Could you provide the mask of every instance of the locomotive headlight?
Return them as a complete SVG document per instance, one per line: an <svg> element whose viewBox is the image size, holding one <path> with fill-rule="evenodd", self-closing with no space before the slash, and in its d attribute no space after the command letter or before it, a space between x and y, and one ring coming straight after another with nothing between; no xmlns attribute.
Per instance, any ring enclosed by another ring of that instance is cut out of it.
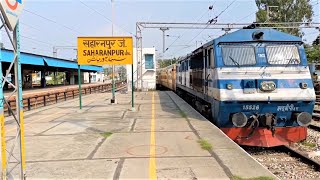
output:
<svg viewBox="0 0 320 180"><path fill-rule="evenodd" d="M300 88L303 89L307 89L308 85L307 83L303 82L300 83Z"/></svg>
<svg viewBox="0 0 320 180"><path fill-rule="evenodd" d="M266 82L261 82L260 90L261 89L263 91L274 91L276 88L276 84L274 82L270 81L264 81Z"/></svg>
<svg viewBox="0 0 320 180"><path fill-rule="evenodd" d="M232 90L233 89L233 85L231 84L227 84L226 86L228 90Z"/></svg>
<svg viewBox="0 0 320 180"><path fill-rule="evenodd" d="M304 112L302 112L298 114L297 117L297 121L300 126L307 126L311 123L312 119L312 115L310 113Z"/></svg>
<svg viewBox="0 0 320 180"><path fill-rule="evenodd" d="M232 115L232 122L234 126L239 127L244 127L247 123L248 120L246 115L244 113L240 112L238 113L236 113Z"/></svg>

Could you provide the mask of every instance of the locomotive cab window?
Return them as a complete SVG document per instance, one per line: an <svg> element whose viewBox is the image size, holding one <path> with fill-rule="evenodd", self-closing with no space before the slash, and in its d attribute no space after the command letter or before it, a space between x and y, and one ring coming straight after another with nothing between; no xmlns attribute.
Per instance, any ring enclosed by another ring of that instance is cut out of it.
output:
<svg viewBox="0 0 320 180"><path fill-rule="evenodd" d="M253 46L234 46L224 45L226 46L222 46L222 52L224 64L227 66L234 66L251 65L255 65L256 63L256 58L254 48Z"/></svg>
<svg viewBox="0 0 320 180"><path fill-rule="evenodd" d="M266 46L266 49L268 61L269 64L287 65L290 64L300 64L300 58L299 54L298 49L295 45L269 45L271 46Z"/></svg>

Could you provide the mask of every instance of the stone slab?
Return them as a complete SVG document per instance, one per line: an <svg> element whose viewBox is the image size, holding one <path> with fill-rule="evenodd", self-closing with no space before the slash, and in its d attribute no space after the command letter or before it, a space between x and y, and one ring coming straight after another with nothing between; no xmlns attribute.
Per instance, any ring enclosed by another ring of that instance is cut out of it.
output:
<svg viewBox="0 0 320 180"><path fill-rule="evenodd" d="M96 179L102 180L113 179L114 173L117 166L119 160L75 160L73 161L52 161L42 162L28 163L26 174L28 180L84 180L93 179L98 180ZM18 172L14 170L13 175L18 180Z"/></svg>

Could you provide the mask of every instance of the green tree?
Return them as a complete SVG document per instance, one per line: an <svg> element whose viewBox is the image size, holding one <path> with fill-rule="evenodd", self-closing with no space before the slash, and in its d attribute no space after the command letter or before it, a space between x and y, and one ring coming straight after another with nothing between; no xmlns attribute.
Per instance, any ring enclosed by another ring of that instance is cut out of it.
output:
<svg viewBox="0 0 320 180"><path fill-rule="evenodd" d="M255 0L258 8L258 12L256 13L257 21L258 22L262 23L263 22L311 22L312 18L313 12L311 4L310 5L311 0ZM289 33L293 35L299 36L301 37L305 34L298 29L280 29L281 31ZM269 9L269 13L267 15L267 9ZM271 6L277 6L275 7L269 7Z"/></svg>
<svg viewBox="0 0 320 180"><path fill-rule="evenodd" d="M126 73L127 71L125 67L124 66L120 66L119 68L118 66L118 72L120 80L126 80Z"/></svg>
<svg viewBox="0 0 320 180"><path fill-rule="evenodd" d="M320 33L314 41L313 41L312 45L305 45L306 52L308 61L311 62L319 63L320 61Z"/></svg>
<svg viewBox="0 0 320 180"><path fill-rule="evenodd" d="M312 62L319 63L320 61L320 46L318 45L305 45L305 48L307 56L308 62Z"/></svg>
<svg viewBox="0 0 320 180"><path fill-rule="evenodd" d="M160 68L163 68L168 66L172 64L170 63L175 64L177 62L177 58L172 58L174 59L164 59L158 60L159 62Z"/></svg>
<svg viewBox="0 0 320 180"><path fill-rule="evenodd" d="M112 74L112 66L107 66L106 68L105 66L104 72L105 76L110 76L108 75Z"/></svg>

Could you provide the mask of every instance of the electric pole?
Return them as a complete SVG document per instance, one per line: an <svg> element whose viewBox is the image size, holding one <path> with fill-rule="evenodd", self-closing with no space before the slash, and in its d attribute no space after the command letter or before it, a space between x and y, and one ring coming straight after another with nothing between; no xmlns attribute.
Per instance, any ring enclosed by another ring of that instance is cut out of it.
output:
<svg viewBox="0 0 320 180"><path fill-rule="evenodd" d="M169 30L169 28L165 27L161 27L160 30L163 31L163 54L164 54L166 49L165 48L165 40L166 34L165 36L165 31Z"/></svg>

